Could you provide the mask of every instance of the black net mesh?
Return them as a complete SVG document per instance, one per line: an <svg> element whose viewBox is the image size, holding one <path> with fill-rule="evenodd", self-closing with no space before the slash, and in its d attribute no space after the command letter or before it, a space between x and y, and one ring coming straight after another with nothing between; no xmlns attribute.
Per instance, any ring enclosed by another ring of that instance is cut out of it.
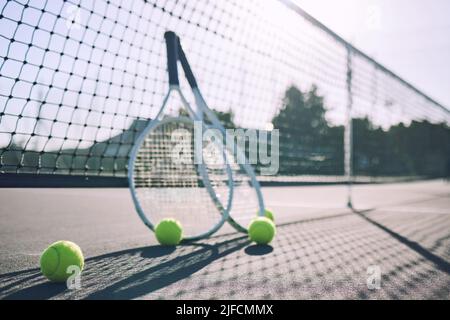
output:
<svg viewBox="0 0 450 320"><path fill-rule="evenodd" d="M443 176L448 165L450 149L449 111L343 41L288 1L262 1L114 0L108 1L14 0L10 1L0 0L0 172L7 173L56 174L125 177L130 150L138 134L159 109L168 86L166 71L166 55L163 35L166 30L173 30L180 36L204 95L211 108L230 119L230 125L269 131L275 128L280 130L280 157L278 175L261 178L268 180L345 180L345 173L363 177ZM349 128L348 113L353 119L353 139L345 140L345 133ZM354 164L345 171L345 153Z"/></svg>

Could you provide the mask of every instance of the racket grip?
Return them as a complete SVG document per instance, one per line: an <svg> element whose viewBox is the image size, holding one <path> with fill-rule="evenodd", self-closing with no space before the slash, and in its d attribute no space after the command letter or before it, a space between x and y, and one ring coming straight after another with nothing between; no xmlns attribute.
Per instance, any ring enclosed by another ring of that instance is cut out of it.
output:
<svg viewBox="0 0 450 320"><path fill-rule="evenodd" d="M196 80L192 71L189 63L183 49L181 45L180 39L178 37L177 41L178 47L178 58L179 58L183 68L184 72L189 84L192 89L197 89L198 87Z"/></svg>
<svg viewBox="0 0 450 320"><path fill-rule="evenodd" d="M177 68L178 54L178 45L179 41L177 35L171 31L167 31L164 35L166 41L167 55L168 70L169 78L169 85L179 85L178 72Z"/></svg>

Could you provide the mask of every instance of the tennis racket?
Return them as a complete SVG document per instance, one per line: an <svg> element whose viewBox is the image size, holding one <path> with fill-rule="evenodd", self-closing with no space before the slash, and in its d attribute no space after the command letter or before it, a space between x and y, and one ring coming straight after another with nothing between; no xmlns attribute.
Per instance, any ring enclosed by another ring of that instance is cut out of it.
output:
<svg viewBox="0 0 450 320"><path fill-rule="evenodd" d="M248 232L247 228L251 220L257 215L264 216L265 213L263 197L253 169L245 156L245 152L236 145L232 146L226 144L226 158L232 171L233 179L233 201L228 220L231 225L238 231L243 232ZM223 136L227 138L228 133L215 114L211 111L201 93L185 53L178 37L178 55L186 77L191 88L197 105L206 118L210 120L215 127L219 128Z"/></svg>
<svg viewBox="0 0 450 320"><path fill-rule="evenodd" d="M195 126L200 124L203 130L207 130L215 126L206 125L197 109L192 109L181 90L179 82L177 65L179 60L178 53L179 44L178 37L172 32L165 32L169 81L169 90L155 119L150 122L139 136L132 150L129 161L128 177L131 194L137 211L144 224L153 230L155 225L164 218L174 218L181 222L183 229L183 240L195 240L209 236L219 229L228 218L233 196L233 184L231 168L226 162L226 157L222 141L215 139L204 141L195 137ZM182 107L189 117L175 117L166 115L171 108L178 109ZM209 161L199 160L206 148L208 152ZM197 143L201 143L199 148Z"/></svg>

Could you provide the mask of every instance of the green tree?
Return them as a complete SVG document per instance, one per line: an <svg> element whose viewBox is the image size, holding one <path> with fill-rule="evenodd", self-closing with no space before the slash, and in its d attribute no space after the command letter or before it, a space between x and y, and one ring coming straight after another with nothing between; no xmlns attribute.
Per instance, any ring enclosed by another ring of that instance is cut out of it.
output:
<svg viewBox="0 0 450 320"><path fill-rule="evenodd" d="M292 85L286 92L283 101L283 106L278 114L273 118L272 123L276 129L280 129L280 173L289 175L300 174L343 174L343 127L334 127L329 125L326 119L326 110L323 97L319 95L317 87L313 86L305 93Z"/></svg>

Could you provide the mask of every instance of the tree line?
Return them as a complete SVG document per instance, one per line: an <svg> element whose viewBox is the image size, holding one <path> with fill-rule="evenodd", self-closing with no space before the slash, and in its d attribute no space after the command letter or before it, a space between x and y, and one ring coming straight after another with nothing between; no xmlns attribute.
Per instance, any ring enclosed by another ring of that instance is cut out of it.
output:
<svg viewBox="0 0 450 320"><path fill-rule="evenodd" d="M367 117L352 119L353 131L352 169L354 175L381 176L405 176L438 177L450 176L450 126L445 123L432 123L428 121L415 120L407 124L399 123L386 129L376 126ZM280 137L279 152L279 175L344 175L344 126L330 124L326 117L327 108L324 103L324 97L318 94L318 88L314 86L304 93L295 86L291 86L285 92L282 107L272 120L273 127L279 130ZM148 122L144 120L136 120L128 130L106 141L98 143L86 149L70 149L48 152L41 152L30 150L24 150L23 146L11 144L0 152L2 170L7 172L22 171L28 172L81 174L122 175L126 174L129 153L137 137ZM233 112L215 112L226 128L236 128Z"/></svg>

